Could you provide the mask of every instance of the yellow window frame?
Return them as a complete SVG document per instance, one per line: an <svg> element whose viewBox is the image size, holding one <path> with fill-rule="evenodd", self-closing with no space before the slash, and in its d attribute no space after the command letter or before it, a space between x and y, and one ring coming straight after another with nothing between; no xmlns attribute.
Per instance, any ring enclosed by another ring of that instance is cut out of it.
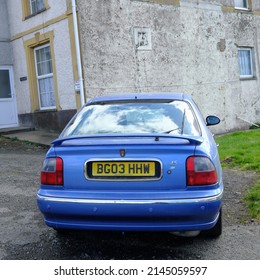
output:
<svg viewBox="0 0 260 280"><path fill-rule="evenodd" d="M27 19L27 18L32 16L34 15L36 15L31 13L30 0L21 0L22 8L22 19L23 21ZM49 0L44 0L44 4L45 8L44 10L49 9L50 7L48 1Z"/></svg>
<svg viewBox="0 0 260 280"><path fill-rule="evenodd" d="M24 42L24 46L26 54L26 58L28 71L28 77L30 93L31 107L31 111L34 112L40 110L40 104L38 94L38 88L36 75L35 62L34 49L42 45L49 44L50 46L51 54L52 58L53 76L55 95L56 109L59 110L60 108L58 94L57 74L55 62L54 45L54 35L52 31L42 34L36 32L34 37Z"/></svg>

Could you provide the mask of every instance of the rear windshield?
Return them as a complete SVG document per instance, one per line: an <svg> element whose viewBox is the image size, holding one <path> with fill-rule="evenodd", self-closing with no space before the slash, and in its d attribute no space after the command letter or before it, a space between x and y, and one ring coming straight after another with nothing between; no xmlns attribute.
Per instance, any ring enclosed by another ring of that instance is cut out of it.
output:
<svg viewBox="0 0 260 280"><path fill-rule="evenodd" d="M63 137L69 136L86 135L111 134L138 134L163 133L177 135L181 135L200 136L200 130L195 116L189 104L183 101L176 100L178 101L147 101L111 103L97 104L88 105L82 109L76 117L67 127L63 133Z"/></svg>

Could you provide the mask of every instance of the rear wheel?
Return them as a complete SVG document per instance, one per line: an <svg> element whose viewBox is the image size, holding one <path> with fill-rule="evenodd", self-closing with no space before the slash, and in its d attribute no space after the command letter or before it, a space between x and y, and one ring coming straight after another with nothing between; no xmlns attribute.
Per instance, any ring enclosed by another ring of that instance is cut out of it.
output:
<svg viewBox="0 0 260 280"><path fill-rule="evenodd" d="M209 237L215 238L219 237L222 233L222 209L220 209L218 220L214 227L210 229L205 231L204 233Z"/></svg>
<svg viewBox="0 0 260 280"><path fill-rule="evenodd" d="M65 236L69 234L70 232L70 230L66 229L57 228L53 228L58 236Z"/></svg>

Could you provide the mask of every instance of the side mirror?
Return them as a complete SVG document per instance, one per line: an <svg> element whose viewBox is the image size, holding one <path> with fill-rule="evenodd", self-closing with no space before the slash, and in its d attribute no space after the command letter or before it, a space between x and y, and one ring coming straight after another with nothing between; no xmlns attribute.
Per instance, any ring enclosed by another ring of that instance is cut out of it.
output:
<svg viewBox="0 0 260 280"><path fill-rule="evenodd" d="M211 126L216 125L220 123L220 119L216 116L208 116L206 119L206 124L207 126Z"/></svg>

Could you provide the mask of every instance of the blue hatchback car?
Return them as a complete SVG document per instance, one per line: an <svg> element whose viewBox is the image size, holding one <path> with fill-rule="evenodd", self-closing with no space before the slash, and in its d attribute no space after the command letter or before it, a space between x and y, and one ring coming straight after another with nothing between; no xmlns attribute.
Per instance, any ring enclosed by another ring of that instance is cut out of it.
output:
<svg viewBox="0 0 260 280"><path fill-rule="evenodd" d="M90 100L68 124L58 139L54 141L45 158L41 172L41 185L37 195L37 202L47 225L59 231L66 229L135 231L165 231L188 235L194 235L202 231L213 237L219 236L222 231L222 222L221 209L223 190L222 172L217 147L212 135L207 126L218 124L220 120L214 116L207 117L205 122L191 97L187 94L163 93L127 94L112 96L103 96Z"/></svg>

